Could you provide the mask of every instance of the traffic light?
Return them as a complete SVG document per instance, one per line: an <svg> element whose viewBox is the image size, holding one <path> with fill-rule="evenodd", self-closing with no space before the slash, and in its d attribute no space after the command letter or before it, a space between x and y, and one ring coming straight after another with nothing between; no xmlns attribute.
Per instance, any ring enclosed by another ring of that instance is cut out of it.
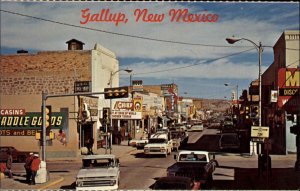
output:
<svg viewBox="0 0 300 191"><path fill-rule="evenodd" d="M102 117L104 121L105 119L106 124L109 120L110 115L109 117L110 112L110 108L103 108L103 117Z"/></svg>
<svg viewBox="0 0 300 191"><path fill-rule="evenodd" d="M36 140L41 140L41 131L36 131L36 132L35 136Z"/></svg>
<svg viewBox="0 0 300 191"><path fill-rule="evenodd" d="M55 138L55 133L51 131L50 131L49 135L49 139L52 140Z"/></svg>
<svg viewBox="0 0 300 191"><path fill-rule="evenodd" d="M252 106L251 111L251 117L254 118L258 118L258 106Z"/></svg>
<svg viewBox="0 0 300 191"><path fill-rule="evenodd" d="M122 98L127 98L128 96L128 87L119 87L115 88L105 88L104 90L105 94L103 95L105 95L105 99L109 99Z"/></svg>
<svg viewBox="0 0 300 191"><path fill-rule="evenodd" d="M250 110L249 106L245 106L245 118L248 119L250 118Z"/></svg>
<svg viewBox="0 0 300 191"><path fill-rule="evenodd" d="M51 128L51 117L52 107L49 105L45 107L45 121L46 135L49 135Z"/></svg>

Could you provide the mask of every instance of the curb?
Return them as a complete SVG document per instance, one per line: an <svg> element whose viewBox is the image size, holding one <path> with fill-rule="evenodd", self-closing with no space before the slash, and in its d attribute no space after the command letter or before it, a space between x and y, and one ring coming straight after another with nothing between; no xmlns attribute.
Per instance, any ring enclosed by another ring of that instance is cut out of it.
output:
<svg viewBox="0 0 300 191"><path fill-rule="evenodd" d="M37 190L41 190L46 189L49 187L59 183L65 180L63 179L65 178L61 177L59 179L48 184L42 186L38 188L37 189Z"/></svg>

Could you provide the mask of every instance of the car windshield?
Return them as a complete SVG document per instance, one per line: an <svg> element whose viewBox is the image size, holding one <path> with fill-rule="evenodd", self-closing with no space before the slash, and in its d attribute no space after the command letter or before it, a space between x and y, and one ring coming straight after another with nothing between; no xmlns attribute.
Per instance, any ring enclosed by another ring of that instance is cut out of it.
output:
<svg viewBox="0 0 300 191"><path fill-rule="evenodd" d="M167 140L165 139L149 139L149 143L167 143Z"/></svg>
<svg viewBox="0 0 300 191"><path fill-rule="evenodd" d="M180 138L181 134L180 132L171 132L171 137L172 139L176 138Z"/></svg>
<svg viewBox="0 0 300 191"><path fill-rule="evenodd" d="M109 159L105 158L107 159L84 159L82 160L83 164L83 168L85 169L94 168L101 168L114 167L114 163L115 164L113 159Z"/></svg>
<svg viewBox="0 0 300 191"><path fill-rule="evenodd" d="M207 160L206 155L202 154L181 154L179 160L182 161L201 161L206 162Z"/></svg>

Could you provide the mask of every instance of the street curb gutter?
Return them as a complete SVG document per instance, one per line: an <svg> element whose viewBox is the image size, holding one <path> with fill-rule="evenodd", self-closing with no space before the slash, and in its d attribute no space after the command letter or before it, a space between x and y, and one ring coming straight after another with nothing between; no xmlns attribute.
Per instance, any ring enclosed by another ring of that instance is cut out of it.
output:
<svg viewBox="0 0 300 191"><path fill-rule="evenodd" d="M59 179L48 184L42 186L38 188L37 189L37 190L41 190L46 189L49 187L59 183L65 180L63 179L65 178L61 177Z"/></svg>

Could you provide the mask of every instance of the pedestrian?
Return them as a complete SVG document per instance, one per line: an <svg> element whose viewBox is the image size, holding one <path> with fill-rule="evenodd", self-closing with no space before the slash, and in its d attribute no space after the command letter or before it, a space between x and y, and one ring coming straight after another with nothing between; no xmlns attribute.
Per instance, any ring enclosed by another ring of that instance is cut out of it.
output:
<svg viewBox="0 0 300 191"><path fill-rule="evenodd" d="M38 154L34 154L33 157L31 164L31 180L29 184L31 185L35 185L35 178L37 174L37 172L39 169L41 161L39 158L39 155Z"/></svg>
<svg viewBox="0 0 300 191"><path fill-rule="evenodd" d="M122 136L121 131L118 131L117 135L118 143L116 144L120 145L122 140Z"/></svg>
<svg viewBox="0 0 300 191"><path fill-rule="evenodd" d="M130 142L132 139L131 135L128 131L128 146L130 146Z"/></svg>
<svg viewBox="0 0 300 191"><path fill-rule="evenodd" d="M31 172L31 165L33 158L33 153L31 152L32 153L28 153L30 154L26 157L24 167L26 171L26 181L29 185L30 182L31 176L32 173Z"/></svg>
<svg viewBox="0 0 300 191"><path fill-rule="evenodd" d="M88 155L93 155L94 154L93 151L94 139L93 138L89 138L88 141L87 145L88 151Z"/></svg>
<svg viewBox="0 0 300 191"><path fill-rule="evenodd" d="M12 172L11 168L12 170L12 165L13 161L12 156L12 151L10 150L7 151L8 157L6 163L6 169L5 171L9 178L13 178Z"/></svg>
<svg viewBox="0 0 300 191"><path fill-rule="evenodd" d="M57 138L62 144L63 145L67 146L66 135L61 128L59 131L58 137L57 135Z"/></svg>

